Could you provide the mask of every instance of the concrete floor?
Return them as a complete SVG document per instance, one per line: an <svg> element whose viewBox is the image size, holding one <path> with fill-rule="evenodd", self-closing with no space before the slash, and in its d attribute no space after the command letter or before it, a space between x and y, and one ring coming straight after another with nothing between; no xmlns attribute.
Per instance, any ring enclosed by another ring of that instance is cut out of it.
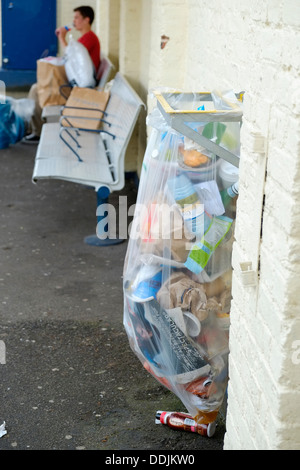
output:
<svg viewBox="0 0 300 470"><path fill-rule="evenodd" d="M176 396L163 387L143 369L142 364L131 351L123 325L122 270L128 242L111 247L91 247L82 242L85 236L96 232L96 199L94 191L85 187L60 181L43 181L35 185L31 182L36 146L29 146L20 142L0 151L0 201L1 205L0 234L0 339L6 346L6 364L0 364L0 426L5 420L7 434L0 438L0 450L72 450L76 449L112 451L139 450L179 451L222 450L225 427L223 418L220 414L216 435L210 439L186 432L174 431L163 425L155 425L155 414L158 409L184 411L184 407ZM128 197L129 205L135 201L136 189L132 181L127 181L125 189L120 193ZM111 200L117 208L119 194L115 194Z"/></svg>

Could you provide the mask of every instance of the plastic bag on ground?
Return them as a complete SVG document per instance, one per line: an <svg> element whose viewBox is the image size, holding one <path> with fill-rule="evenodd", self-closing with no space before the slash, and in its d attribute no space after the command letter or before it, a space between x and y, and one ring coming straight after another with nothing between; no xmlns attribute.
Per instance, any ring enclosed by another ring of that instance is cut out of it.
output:
<svg viewBox="0 0 300 470"><path fill-rule="evenodd" d="M15 99L7 96L4 101L0 105L0 148L7 148L10 144L14 144L19 141L24 137L27 123L29 122L34 110L34 101L31 99Z"/></svg>
<svg viewBox="0 0 300 470"><path fill-rule="evenodd" d="M197 422L205 424L215 421L224 398L228 379L228 334L230 318L231 292L231 258L233 238L235 208L224 203L222 197L223 183L219 176L221 159L202 148L200 149L182 135L167 127L156 107L146 121L153 126L144 158L134 218L132 224L124 267L124 324L131 347L146 369L162 384L177 395ZM218 129L205 129L205 122L201 130L216 134L210 137L216 139ZM222 133L226 132L226 122Z"/></svg>

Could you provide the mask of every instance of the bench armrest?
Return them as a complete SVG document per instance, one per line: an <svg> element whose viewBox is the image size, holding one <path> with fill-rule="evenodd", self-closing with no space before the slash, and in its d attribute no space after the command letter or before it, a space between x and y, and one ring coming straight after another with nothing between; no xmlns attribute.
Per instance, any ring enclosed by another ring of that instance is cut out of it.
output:
<svg viewBox="0 0 300 470"><path fill-rule="evenodd" d="M68 97L69 96L66 96L63 92L63 88L73 88L72 85L71 86L68 82L67 84L64 84L60 85L59 90L60 93L62 97L66 99L67 101Z"/></svg>
<svg viewBox="0 0 300 470"><path fill-rule="evenodd" d="M75 143L77 148L81 147L78 141L72 133L71 130L76 131L77 134L80 131L82 131L99 134L104 133L112 137L113 140L117 137L113 134L105 130L101 129L90 129L75 127L65 127L63 126L60 128L59 135L60 138L64 143L76 156L79 162L83 162L79 154L76 150L72 145L72 141ZM70 138L71 140L68 142L63 136L64 131L65 132L66 132Z"/></svg>

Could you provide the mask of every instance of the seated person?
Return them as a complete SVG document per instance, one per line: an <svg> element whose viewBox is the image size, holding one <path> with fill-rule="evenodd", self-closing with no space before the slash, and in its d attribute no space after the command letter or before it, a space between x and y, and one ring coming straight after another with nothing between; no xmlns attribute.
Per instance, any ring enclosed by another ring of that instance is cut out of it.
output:
<svg viewBox="0 0 300 470"><path fill-rule="evenodd" d="M75 29L81 33L81 37L77 40L86 47L95 66L95 71L98 70L100 63L100 43L98 38L91 28L94 18L94 12L92 8L88 6L82 6L74 9L73 25ZM30 89L28 97L35 101L35 105L34 114L31 120L31 134L27 135L23 140L23 142L32 143L36 143L39 141L41 130L43 124L42 115L42 110L39 104L37 89L37 85L35 82ZM67 47L66 35L68 30L64 27L57 28L55 32L63 48Z"/></svg>

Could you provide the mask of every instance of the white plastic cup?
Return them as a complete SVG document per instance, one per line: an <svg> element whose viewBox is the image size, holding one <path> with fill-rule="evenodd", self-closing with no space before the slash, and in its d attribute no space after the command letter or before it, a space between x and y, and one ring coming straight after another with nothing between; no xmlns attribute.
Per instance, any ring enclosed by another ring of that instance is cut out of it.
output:
<svg viewBox="0 0 300 470"><path fill-rule="evenodd" d="M222 185L224 189L230 187L231 185L239 180L239 169L230 163L224 160L222 160L222 161L219 168L219 175L221 182Z"/></svg>
<svg viewBox="0 0 300 470"><path fill-rule="evenodd" d="M200 322L197 317L192 314L192 313L188 311L184 311L183 314L184 319L186 327L187 334L192 337L196 337L199 335L201 330L201 326Z"/></svg>

